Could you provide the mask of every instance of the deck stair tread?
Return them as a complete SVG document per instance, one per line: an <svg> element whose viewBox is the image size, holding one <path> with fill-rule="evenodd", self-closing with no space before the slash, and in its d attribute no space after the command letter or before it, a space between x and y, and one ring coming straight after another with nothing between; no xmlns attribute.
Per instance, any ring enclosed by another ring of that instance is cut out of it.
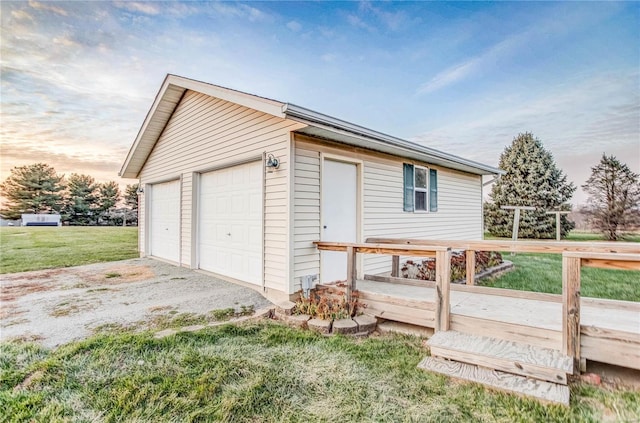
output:
<svg viewBox="0 0 640 423"><path fill-rule="evenodd" d="M563 384L567 383L566 375L573 373L573 362L571 358L557 350L529 345L522 343L452 331L442 331L434 334L427 342L431 350L431 355L483 366L517 374Z"/></svg>
<svg viewBox="0 0 640 423"><path fill-rule="evenodd" d="M541 400L569 406L570 391L568 386L546 381L539 380L470 364L435 357L427 356L418 364L418 368L471 382L476 382L495 389L534 397Z"/></svg>
<svg viewBox="0 0 640 423"><path fill-rule="evenodd" d="M510 341L483 336L474 335L453 331L442 331L434 334L427 342L432 351L432 355L446 356L445 358L455 359L459 356L459 361L466 361L465 357L483 357L498 362L502 362L510 366L506 371L518 371L523 365L552 370L561 373L573 373L573 360L568 356L557 350L530 345L519 342ZM474 362L470 364L482 364Z"/></svg>

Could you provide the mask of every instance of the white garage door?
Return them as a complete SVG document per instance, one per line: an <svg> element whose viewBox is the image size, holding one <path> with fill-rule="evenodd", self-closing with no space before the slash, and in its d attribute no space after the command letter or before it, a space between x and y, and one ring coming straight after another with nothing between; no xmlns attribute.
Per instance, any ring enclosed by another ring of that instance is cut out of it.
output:
<svg viewBox="0 0 640 423"><path fill-rule="evenodd" d="M199 268L261 286L262 279L262 162L256 162L202 174L200 182L199 237Z"/></svg>
<svg viewBox="0 0 640 423"><path fill-rule="evenodd" d="M155 184L151 185L151 192L149 245L150 255L179 263L180 257L180 239L179 235L180 231L180 181L172 181L170 182Z"/></svg>

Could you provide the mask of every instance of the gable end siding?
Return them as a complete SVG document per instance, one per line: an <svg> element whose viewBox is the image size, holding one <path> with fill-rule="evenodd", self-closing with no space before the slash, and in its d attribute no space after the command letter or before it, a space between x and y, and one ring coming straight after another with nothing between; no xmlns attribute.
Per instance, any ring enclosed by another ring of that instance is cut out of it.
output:
<svg viewBox="0 0 640 423"><path fill-rule="evenodd" d="M196 222L192 222L197 202L193 174L235 165L244 161L259 160L264 152L271 153L280 160L279 170L265 173L264 198L264 282L266 288L287 292L287 241L288 229L286 203L289 172L290 132L305 125L279 118L203 94L192 91L187 91L164 130L140 173L141 184L182 177L181 232L181 266L197 265L193 247ZM144 235L145 221L140 225L141 245L144 246ZM143 221L145 216L143 199L140 214Z"/></svg>

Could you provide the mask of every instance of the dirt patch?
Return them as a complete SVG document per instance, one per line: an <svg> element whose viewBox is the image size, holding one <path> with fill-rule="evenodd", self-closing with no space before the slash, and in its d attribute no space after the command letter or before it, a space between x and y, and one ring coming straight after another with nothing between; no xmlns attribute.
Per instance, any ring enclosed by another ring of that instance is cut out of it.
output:
<svg viewBox="0 0 640 423"><path fill-rule="evenodd" d="M149 307L147 310L150 312L160 312L170 310L174 308L171 306L152 306L154 307Z"/></svg>
<svg viewBox="0 0 640 423"><path fill-rule="evenodd" d="M15 304L6 302L3 299L2 303L2 307L0 310L0 319L3 320L10 318L14 318L20 315L25 313L25 311L21 309Z"/></svg>
<svg viewBox="0 0 640 423"><path fill-rule="evenodd" d="M43 375L44 374L42 370L38 370L28 375L21 383L14 387L14 392L26 389L28 389L33 383L38 381Z"/></svg>
<svg viewBox="0 0 640 423"><path fill-rule="evenodd" d="M197 272L150 259L133 259L124 261L94 264L51 271L39 271L0 276L0 281L5 300L0 308L6 318L1 319L2 340L39 337L39 343L49 348L89 336L96 331L117 332L130 327L150 327L155 324L158 317L166 314L165 320L172 324L197 322L196 315L209 317L212 310L234 308L239 305L254 306L253 310L266 306L270 303L256 291L226 282Z"/></svg>
<svg viewBox="0 0 640 423"><path fill-rule="evenodd" d="M92 303L86 299L73 299L75 300L65 301L61 302L55 305L52 311L49 315L53 317L58 317L71 315L86 311L91 310L98 306L99 304Z"/></svg>
<svg viewBox="0 0 640 423"><path fill-rule="evenodd" d="M32 280L49 279L64 273L65 269L49 269L45 270L10 274L6 274L2 275L2 280L9 282L17 281Z"/></svg>
<svg viewBox="0 0 640 423"><path fill-rule="evenodd" d="M107 269L106 269L104 273L84 272L77 274L87 283L104 285L102 284L115 285L136 282L147 280L152 278L156 275L150 266L142 265L135 266L125 265L116 265Z"/></svg>
<svg viewBox="0 0 640 423"><path fill-rule="evenodd" d="M20 283L15 285L3 286L0 295L0 302L4 303L17 300L16 299L28 294L52 290L56 288L56 286L34 282L33 283L29 282L30 283Z"/></svg>

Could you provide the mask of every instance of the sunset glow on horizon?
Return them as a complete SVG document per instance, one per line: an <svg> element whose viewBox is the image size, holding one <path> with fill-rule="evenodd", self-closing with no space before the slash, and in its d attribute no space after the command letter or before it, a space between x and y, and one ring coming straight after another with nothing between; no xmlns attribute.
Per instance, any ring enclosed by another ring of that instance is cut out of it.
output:
<svg viewBox="0 0 640 423"><path fill-rule="evenodd" d="M640 173L640 4L632 2L565 2L561 3L485 2L246 2L49 2L34 1L0 2L1 35L0 181L6 178L13 167L45 161L62 174L81 173L93 176L99 182L114 180L123 186L137 181L120 179L118 172L167 72L299 105L385 133L496 167L502 150L521 132L532 132L554 156L558 165L578 187L584 183L603 153L616 156L634 171ZM579 188L572 201L576 204L584 203L586 195Z"/></svg>

